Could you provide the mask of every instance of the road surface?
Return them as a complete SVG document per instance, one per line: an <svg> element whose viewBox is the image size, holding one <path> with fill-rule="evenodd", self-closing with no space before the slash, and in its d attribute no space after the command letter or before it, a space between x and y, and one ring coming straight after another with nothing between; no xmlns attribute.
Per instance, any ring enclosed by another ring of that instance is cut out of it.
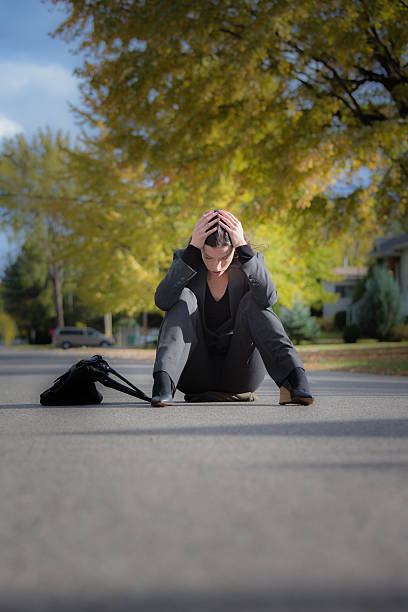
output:
<svg viewBox="0 0 408 612"><path fill-rule="evenodd" d="M0 406L0 610L26 612L219 611L238 612L391 611L408 610L408 378L323 372L311 373L310 380L317 401L312 407L279 406L276 385L266 378L255 404L186 404L178 393L175 406L152 409L149 405L101 386L105 401L97 407L40 407L38 394L79 357L68 351L27 351L0 348L1 401ZM111 358L111 364L150 394L152 364Z"/></svg>

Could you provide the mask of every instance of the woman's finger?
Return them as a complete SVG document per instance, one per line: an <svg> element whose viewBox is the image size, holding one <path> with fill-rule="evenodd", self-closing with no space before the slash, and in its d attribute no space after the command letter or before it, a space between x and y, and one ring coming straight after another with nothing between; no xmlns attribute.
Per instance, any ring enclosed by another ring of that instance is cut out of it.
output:
<svg viewBox="0 0 408 612"><path fill-rule="evenodd" d="M218 212L222 215L233 218L237 218L230 212L225 210L219 210Z"/></svg>
<svg viewBox="0 0 408 612"><path fill-rule="evenodd" d="M230 224L235 225L240 223L238 219L231 213L229 213L226 211L220 211L220 218L224 219L224 221Z"/></svg>
<svg viewBox="0 0 408 612"><path fill-rule="evenodd" d="M225 229L229 231L234 231L234 228L230 225L221 220L219 222L221 226Z"/></svg>
<svg viewBox="0 0 408 612"><path fill-rule="evenodd" d="M246 244L246 242L241 223L236 219L231 219L233 220L228 219L228 223L227 224L221 216L219 222L221 227L223 227L229 234L234 247Z"/></svg>
<svg viewBox="0 0 408 612"><path fill-rule="evenodd" d="M197 223L196 228L201 231L208 227L208 225L212 223L214 220L214 218L212 217L203 217L205 216L201 217Z"/></svg>
<svg viewBox="0 0 408 612"><path fill-rule="evenodd" d="M201 217L201 218L204 224L206 224L212 221L216 218L218 218L218 213L215 213L214 211L210 211Z"/></svg>
<svg viewBox="0 0 408 612"><path fill-rule="evenodd" d="M219 218L217 213L214 213L213 216L209 217L205 220L205 225L214 224L218 223Z"/></svg>

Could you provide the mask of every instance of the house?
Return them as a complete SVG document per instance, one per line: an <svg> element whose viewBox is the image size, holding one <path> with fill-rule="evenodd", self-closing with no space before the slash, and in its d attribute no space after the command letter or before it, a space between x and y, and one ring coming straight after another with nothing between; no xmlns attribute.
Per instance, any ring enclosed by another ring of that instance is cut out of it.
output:
<svg viewBox="0 0 408 612"><path fill-rule="evenodd" d="M408 318L408 233L401 236L392 238L379 238L374 241L373 249L370 254L371 258L376 260L377 263L384 263L393 275L394 279L398 282L403 300L403 315Z"/></svg>
<svg viewBox="0 0 408 612"><path fill-rule="evenodd" d="M345 265L340 267L336 267L333 271L339 280L329 281L324 282L324 290L333 293L338 296L336 302L323 305L323 317L328 317L332 316L339 311L346 311L350 308L355 288L360 279L366 276L367 272L367 267L363 266L351 266Z"/></svg>

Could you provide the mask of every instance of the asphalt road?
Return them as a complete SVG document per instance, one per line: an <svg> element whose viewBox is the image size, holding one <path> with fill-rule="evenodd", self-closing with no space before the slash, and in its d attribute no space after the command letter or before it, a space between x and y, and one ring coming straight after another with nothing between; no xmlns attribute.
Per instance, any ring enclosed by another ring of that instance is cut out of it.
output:
<svg viewBox="0 0 408 612"><path fill-rule="evenodd" d="M268 379L261 386L256 404L186 405L178 394L176 406L156 409L112 390L101 388L105 401L98 407L41 408L38 394L78 358L68 352L27 352L0 348L0 610L29 612L92 611L250 612L381 611L408 610L408 378L321 372L309 376L316 401L312 407L280 407L276 386ZM112 365L149 394L152 364L110 359Z"/></svg>

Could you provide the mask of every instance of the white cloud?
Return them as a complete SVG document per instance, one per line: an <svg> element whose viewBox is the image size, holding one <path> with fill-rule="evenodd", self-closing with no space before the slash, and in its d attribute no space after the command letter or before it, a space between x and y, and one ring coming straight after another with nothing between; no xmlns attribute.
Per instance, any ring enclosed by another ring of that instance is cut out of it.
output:
<svg viewBox="0 0 408 612"><path fill-rule="evenodd" d="M21 95L33 88L38 89L53 94L69 96L76 94L78 82L70 71L59 65L55 64L50 64L44 65L5 60L0 60L0 98L7 98L18 94Z"/></svg>
<svg viewBox="0 0 408 612"><path fill-rule="evenodd" d="M71 70L54 63L45 64L23 61L22 62L0 59L0 116L15 124L18 128L6 123L3 129L11 130L14 135L17 131L23 131L28 139L39 128L49 127L53 130L61 129L65 134L68 130L72 135L78 132L74 116L69 110L69 102L77 106L80 101L78 79L71 74Z"/></svg>
<svg viewBox="0 0 408 612"><path fill-rule="evenodd" d="M21 125L16 122L9 119L5 115L0 114L0 139L7 137L8 138L12 137L16 134L24 131Z"/></svg>

